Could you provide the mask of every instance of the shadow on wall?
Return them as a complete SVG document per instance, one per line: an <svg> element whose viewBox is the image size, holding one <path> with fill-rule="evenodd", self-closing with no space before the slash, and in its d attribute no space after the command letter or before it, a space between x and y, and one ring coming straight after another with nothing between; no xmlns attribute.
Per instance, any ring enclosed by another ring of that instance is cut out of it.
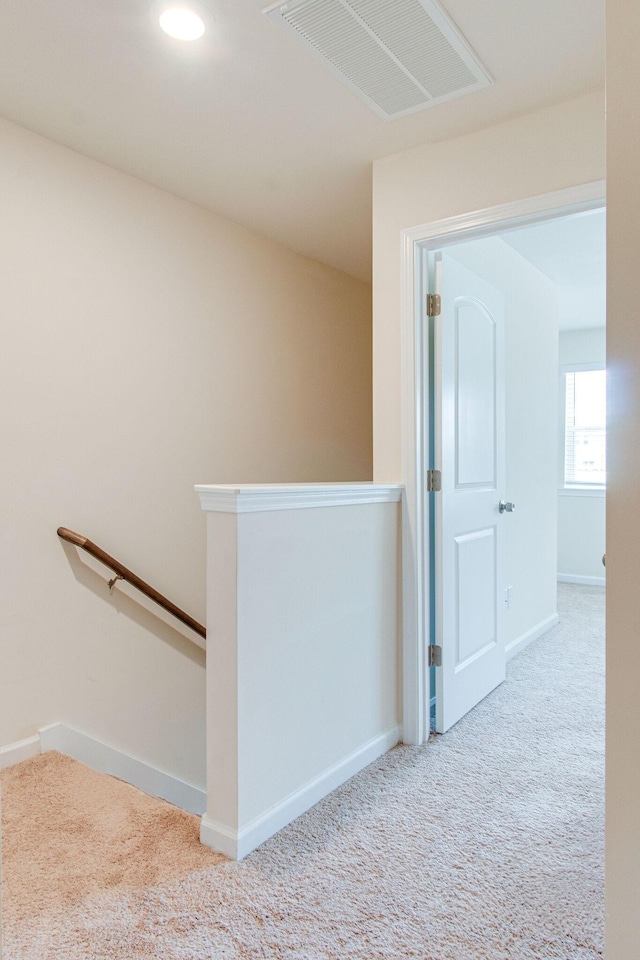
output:
<svg viewBox="0 0 640 960"><path fill-rule="evenodd" d="M161 608L136 591L133 596L124 591L135 590L119 580L111 591L108 585L109 575L105 576L105 569L96 561L86 561L72 544L61 540L60 542L76 580L116 611L135 623L164 643L204 668L206 659L203 639L185 627L185 634L174 627L173 622L164 619L165 615Z"/></svg>

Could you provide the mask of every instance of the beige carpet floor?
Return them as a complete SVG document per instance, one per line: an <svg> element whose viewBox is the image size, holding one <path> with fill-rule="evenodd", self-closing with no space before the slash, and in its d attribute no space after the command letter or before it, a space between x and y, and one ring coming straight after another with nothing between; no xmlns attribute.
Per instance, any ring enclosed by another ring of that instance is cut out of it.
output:
<svg viewBox="0 0 640 960"><path fill-rule="evenodd" d="M510 662L507 681L449 733L420 748L396 747L241 863L229 862L198 845L198 820L113 779L101 777L57 753L43 755L3 772L4 903L4 960L137 960L182 960L284 958L302 960L591 960L603 954L603 589L563 585L561 592L561 624Z"/></svg>

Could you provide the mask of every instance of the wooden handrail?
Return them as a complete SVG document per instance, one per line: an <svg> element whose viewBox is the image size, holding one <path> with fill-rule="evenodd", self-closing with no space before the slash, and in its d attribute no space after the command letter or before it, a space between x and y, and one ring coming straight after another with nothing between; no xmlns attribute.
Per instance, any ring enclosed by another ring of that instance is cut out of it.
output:
<svg viewBox="0 0 640 960"><path fill-rule="evenodd" d="M118 561L87 538L64 527L59 527L57 533L59 537L79 547L110 568L117 575L108 583L111 589L118 579L125 580L202 637L206 639L206 628L195 620Z"/></svg>

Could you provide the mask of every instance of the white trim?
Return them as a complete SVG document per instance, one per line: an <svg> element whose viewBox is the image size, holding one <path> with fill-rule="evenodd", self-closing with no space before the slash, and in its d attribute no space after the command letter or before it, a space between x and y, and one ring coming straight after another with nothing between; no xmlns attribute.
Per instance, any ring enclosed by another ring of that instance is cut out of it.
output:
<svg viewBox="0 0 640 960"><path fill-rule="evenodd" d="M219 822L209 819L205 813L201 818L200 833L200 842L205 846L233 860L241 860L249 851L239 853L238 831L227 827Z"/></svg>
<svg viewBox="0 0 640 960"><path fill-rule="evenodd" d="M204 815L201 822L200 839L203 844L235 860L243 858L342 784L400 742L401 728L397 726L374 738L341 761L331 767L239 829L235 830Z"/></svg>
<svg viewBox="0 0 640 960"><path fill-rule="evenodd" d="M606 495L606 487L602 486L593 486L589 487L585 486L581 487L577 486L558 487L558 493L560 496L579 497L587 497L604 498Z"/></svg>
<svg viewBox="0 0 640 960"><path fill-rule="evenodd" d="M555 627L559 621L559 615L555 613L541 622L536 626L522 634L506 646L505 651L507 662L519 653L535 640Z"/></svg>
<svg viewBox="0 0 640 960"><path fill-rule="evenodd" d="M413 244L428 240L436 240L433 246L438 247L442 238L448 243L463 239L467 240L500 232L515 227L519 227L601 208L605 205L606 186L604 179L496 206L413 227L402 231L403 238Z"/></svg>
<svg viewBox="0 0 640 960"><path fill-rule="evenodd" d="M401 484L368 483L326 484L236 485L196 485L195 489L200 498L202 509L206 511L234 513L260 512L277 510L365 504L401 501L403 488Z"/></svg>
<svg viewBox="0 0 640 960"><path fill-rule="evenodd" d="M572 363L562 364L560 368L561 376L567 373L576 372L590 372L602 370L606 370L606 363L604 360L599 362Z"/></svg>
<svg viewBox="0 0 640 960"><path fill-rule="evenodd" d="M606 586L606 577L599 577L576 575L557 573L557 580L559 582L596 586Z"/></svg>
<svg viewBox="0 0 640 960"><path fill-rule="evenodd" d="M153 796L159 797L195 815L200 815L206 808L206 793L198 788L126 754L122 751L61 723L57 723L43 728L38 732L42 751L57 750L98 772L115 776Z"/></svg>
<svg viewBox="0 0 640 960"><path fill-rule="evenodd" d="M595 181L584 184L406 229L401 232L401 265L402 277L401 310L402 366L402 466L405 489L403 505L403 739L405 743L418 744L425 741L429 734L429 671L424 668L426 635L430 621L429 570L429 554L427 533L428 507L424 497L424 479L429 445L428 422L423 422L423 391L427 382L428 344L421 341L422 300L419 289L422 261L428 251L462 239L468 240L539 222L604 207L605 181Z"/></svg>
<svg viewBox="0 0 640 960"><path fill-rule="evenodd" d="M403 651L403 743L418 746L429 738L430 730L430 707L429 672L426 662L424 638L429 628L429 597L425 589L430 577L429 548L424 539L425 524L428 508L421 471L428 455L428 425L423 422L423 407L421 399L428 382L428 342L423 341L423 325L416 321L426 292L422 286L426 266L423 262L416 270L416 258L422 255L404 233L402 270L405 281L402 287L402 451L405 486L402 515L403 627L402 647Z"/></svg>
<svg viewBox="0 0 640 960"><path fill-rule="evenodd" d="M19 763L25 760L33 758L41 753L40 737L36 735L0 748L0 770L6 769Z"/></svg>

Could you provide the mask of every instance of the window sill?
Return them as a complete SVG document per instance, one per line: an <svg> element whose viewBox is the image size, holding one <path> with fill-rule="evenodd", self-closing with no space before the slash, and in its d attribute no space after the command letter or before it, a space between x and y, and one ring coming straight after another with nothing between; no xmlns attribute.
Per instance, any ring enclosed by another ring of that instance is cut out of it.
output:
<svg viewBox="0 0 640 960"><path fill-rule="evenodd" d="M581 497L587 497L604 498L606 495L606 487L602 486L596 487L567 486L565 487L560 487L558 491L560 496Z"/></svg>

